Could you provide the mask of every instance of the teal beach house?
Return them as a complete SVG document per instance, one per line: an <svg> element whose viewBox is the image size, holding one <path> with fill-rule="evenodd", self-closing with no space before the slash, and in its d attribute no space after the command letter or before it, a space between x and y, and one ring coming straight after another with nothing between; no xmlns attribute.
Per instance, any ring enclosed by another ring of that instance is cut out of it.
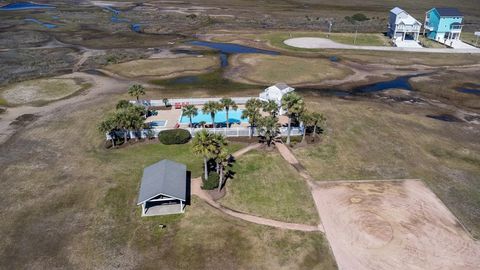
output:
<svg viewBox="0 0 480 270"><path fill-rule="evenodd" d="M463 15L458 9L454 8L433 8L426 12L425 22L424 27L424 36L428 37L428 38L448 45L450 43L460 39L460 35L462 30L463 24Z"/></svg>

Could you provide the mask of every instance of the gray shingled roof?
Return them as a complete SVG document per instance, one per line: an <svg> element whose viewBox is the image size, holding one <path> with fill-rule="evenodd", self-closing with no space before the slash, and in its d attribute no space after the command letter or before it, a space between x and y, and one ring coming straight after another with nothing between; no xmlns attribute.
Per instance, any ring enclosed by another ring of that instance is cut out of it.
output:
<svg viewBox="0 0 480 270"><path fill-rule="evenodd" d="M137 204L140 204L161 194L180 199L185 201L187 196L186 191L186 175L187 177L186 165L168 160L163 160L145 168L143 173L139 195Z"/></svg>
<svg viewBox="0 0 480 270"><path fill-rule="evenodd" d="M447 17L456 16L461 17L464 15L456 8L435 8L440 15L441 16L449 16Z"/></svg>
<svg viewBox="0 0 480 270"><path fill-rule="evenodd" d="M404 12L404 10L398 7L396 7L391 10L389 11L397 15L403 12Z"/></svg>

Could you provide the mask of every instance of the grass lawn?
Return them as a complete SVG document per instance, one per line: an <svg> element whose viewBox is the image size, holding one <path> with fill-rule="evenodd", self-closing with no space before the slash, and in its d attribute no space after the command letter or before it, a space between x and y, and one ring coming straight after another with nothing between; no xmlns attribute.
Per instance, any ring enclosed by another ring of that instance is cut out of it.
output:
<svg viewBox="0 0 480 270"><path fill-rule="evenodd" d="M475 236L480 237L480 184L478 180L480 176L480 147L477 130L473 127L470 129L468 124L444 122L424 117L428 114L436 114L427 110L423 111L417 106L400 104L388 105L377 102L345 101L337 99L309 99L308 108L322 112L326 115L328 123L327 131L321 143L307 148L299 148L294 151L297 157L316 180L385 179L418 178L423 180L466 226Z"/></svg>
<svg viewBox="0 0 480 270"><path fill-rule="evenodd" d="M390 46L389 43L388 38L379 33L357 33L357 38L355 39L355 33L330 33L330 34L323 32L310 32L292 31L284 32L274 31L276 32L271 32L252 34L241 34L233 36L218 36L213 39L216 41L228 42L236 39L243 38L251 39L268 41L272 46L289 50L295 50L297 49L301 51L307 49L296 48L288 46L283 43L287 39L299 37L313 37L328 38L336 42L344 44L353 45L355 41L355 45Z"/></svg>
<svg viewBox="0 0 480 270"><path fill-rule="evenodd" d="M440 43L425 37L421 36L420 35L419 40L423 45L424 46L428 48L446 48L448 47Z"/></svg>
<svg viewBox="0 0 480 270"><path fill-rule="evenodd" d="M10 85L0 90L2 100L1 103L12 105L32 104L37 105L41 105L46 103L52 101L68 97L78 92L88 88L92 85L88 83L73 79L68 78L53 78L49 79L42 79L26 81Z"/></svg>
<svg viewBox="0 0 480 270"><path fill-rule="evenodd" d="M477 41L477 36L474 35L474 32L469 32L463 31L461 34L461 40L472 45L478 44L477 47L480 46L480 37L478 37L478 43L476 43Z"/></svg>
<svg viewBox="0 0 480 270"><path fill-rule="evenodd" d="M334 79L341 79L353 73L349 69L336 65L327 59L317 58L316 59L286 56L254 55L247 54L236 56L231 68L233 71L229 73L233 80L237 80L266 85L274 84L280 81L290 84L300 84L317 83L325 80ZM235 72L237 70L240 72Z"/></svg>
<svg viewBox="0 0 480 270"><path fill-rule="evenodd" d="M301 223L314 224L318 224L318 215L309 190L305 182L291 166L276 152L269 153L260 151L252 151L239 158L232 169L235 173L234 179L229 181L227 185L228 190L227 194L221 201L222 204L233 209L265 217L283 221Z"/></svg>
<svg viewBox="0 0 480 270"><path fill-rule="evenodd" d="M174 58L154 59L138 60L117 64L107 66L106 69L122 76L133 78L136 77L161 77L166 78L176 76L181 76L205 73L209 69L217 67L219 64L219 60L217 56L211 55L207 55L202 57L193 56Z"/></svg>

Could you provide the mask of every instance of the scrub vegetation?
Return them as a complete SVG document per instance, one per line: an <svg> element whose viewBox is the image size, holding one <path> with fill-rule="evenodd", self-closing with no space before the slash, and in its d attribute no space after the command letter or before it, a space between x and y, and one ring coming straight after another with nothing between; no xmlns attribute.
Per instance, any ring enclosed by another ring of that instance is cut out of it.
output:
<svg viewBox="0 0 480 270"><path fill-rule="evenodd" d="M111 71L125 77L133 78L138 77L149 77L164 78L176 76L181 76L205 73L206 70L214 68L219 65L219 61L218 57L212 55L200 56L172 58L137 60L108 66L107 70Z"/></svg>
<svg viewBox="0 0 480 270"><path fill-rule="evenodd" d="M242 72L231 72L232 79L248 83L254 83L264 85L270 85L279 82L283 82L294 85L297 84L306 84L318 82L331 79L342 79L354 73L348 69L337 65L326 59L316 59L286 56L252 55L237 55L231 69L234 70L239 70Z"/></svg>

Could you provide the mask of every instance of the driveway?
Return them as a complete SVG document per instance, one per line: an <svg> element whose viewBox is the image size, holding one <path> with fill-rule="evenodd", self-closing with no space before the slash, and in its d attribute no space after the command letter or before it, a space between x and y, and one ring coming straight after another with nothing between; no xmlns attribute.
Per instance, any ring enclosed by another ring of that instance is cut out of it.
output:
<svg viewBox="0 0 480 270"><path fill-rule="evenodd" d="M342 44L333 41L329 39L312 37L304 37L300 38L294 38L283 41L286 45L299 48L314 49L343 49L362 50L385 51L392 51L415 52L442 53L480 53L480 49L476 48L449 49L447 48L405 48L396 47L376 46L362 46Z"/></svg>

